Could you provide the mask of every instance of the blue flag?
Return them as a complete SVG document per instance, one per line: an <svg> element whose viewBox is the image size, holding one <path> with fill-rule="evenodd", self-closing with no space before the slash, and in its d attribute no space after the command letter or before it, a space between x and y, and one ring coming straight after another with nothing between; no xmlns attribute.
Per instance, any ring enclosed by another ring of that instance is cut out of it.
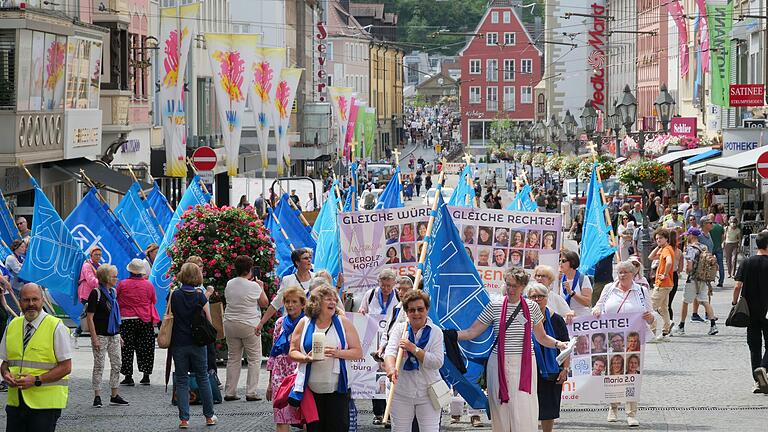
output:
<svg viewBox="0 0 768 432"><path fill-rule="evenodd" d="M67 218L65 224L72 234L75 241L86 254L92 247L97 246L102 250L102 263L116 265L119 279L123 279L129 276L126 266L132 259L143 257L142 251L138 249L132 239L122 228L119 221L108 211L107 204L103 203L97 196L96 188L91 189Z"/></svg>
<svg viewBox="0 0 768 432"><path fill-rule="evenodd" d="M165 229L168 225L173 215L166 198L160 190L155 182L153 189L147 196L147 200L149 205L153 210L158 221L161 227Z"/></svg>
<svg viewBox="0 0 768 432"><path fill-rule="evenodd" d="M443 200L439 188L436 194L438 201L432 233L428 238L428 250L426 260L423 266L424 289L433 301L428 314L433 322L443 329L468 329L490 301L488 294L472 261L467 254L457 229ZM476 383L483 369L482 363L489 355L494 339L493 332L490 327L475 340L459 342L460 349L467 360L467 373L463 376L451 365L444 365L440 372L449 384L457 384L455 388L473 408L480 409L487 407L487 398Z"/></svg>
<svg viewBox="0 0 768 432"><path fill-rule="evenodd" d="M526 184L515 196L508 206L507 205L506 210L517 211L536 212L538 208L537 204L531 197L531 189L530 185Z"/></svg>
<svg viewBox="0 0 768 432"><path fill-rule="evenodd" d="M0 238L5 242L8 247L10 247L13 241L20 238L20 234L16 225L14 217L11 215L6 202L0 190Z"/></svg>
<svg viewBox="0 0 768 432"><path fill-rule="evenodd" d="M288 194L283 194L276 207L272 210L277 220L270 215L267 226L270 230L271 235L276 247L276 253L280 262L276 269L276 273L281 276L296 271L290 258L291 244L294 249L301 248L308 248L314 251L316 247L316 242L312 236L311 232L311 228L304 225L299 218L300 211L291 207ZM287 260L283 259L287 255ZM281 227L283 232L279 231Z"/></svg>
<svg viewBox="0 0 768 432"><path fill-rule="evenodd" d="M393 175L382 192L377 203L373 209L380 209L401 208L405 206L402 200L402 186L400 182L400 167L397 166Z"/></svg>
<svg viewBox="0 0 768 432"><path fill-rule="evenodd" d="M326 201L322 207L313 226L312 231L317 240L313 262L315 271L322 269L327 270L332 276L334 280L341 271L341 264L340 259L341 255L340 244L340 227L338 219L339 205L339 198L334 191L338 184L338 181L334 181L332 185Z"/></svg>
<svg viewBox="0 0 768 432"><path fill-rule="evenodd" d="M160 228L160 224L150 211L149 204L140 197L140 186L138 182L134 183L115 209L114 212L122 224L131 234L144 252L151 243L159 244L162 240L162 236Z"/></svg>
<svg viewBox="0 0 768 432"><path fill-rule="evenodd" d="M580 246L580 264L579 271L583 274L593 275L595 270L595 266L604 258L615 253L615 247L610 244L610 239L609 234L611 230L611 226L606 222L605 213L606 206L602 201L602 197L600 193L601 184L597 179L596 168L598 163L594 162L590 182L587 194L585 213L583 226L582 239Z"/></svg>
<svg viewBox="0 0 768 432"><path fill-rule="evenodd" d="M452 206L467 207L474 207L475 193L471 180L472 173L470 165L466 165L461 174L459 182L450 199L448 205Z"/></svg>
<svg viewBox="0 0 768 432"><path fill-rule="evenodd" d="M154 261L149 279L155 287L157 300L156 307L161 318L165 314L166 298L170 291L170 287L172 278L169 272L172 262L168 249L175 242L175 236L178 230L177 225L181 220L182 213L192 207L208 204L210 202L211 196L203 190L199 177L195 176L190 182L182 198L166 228L164 236L159 248L155 262Z"/></svg>
<svg viewBox="0 0 768 432"><path fill-rule="evenodd" d="M40 285L47 289L55 301L67 314L74 321L79 324L79 317L82 310L82 305L78 299L77 287L82 265L86 258L84 253L57 212L35 180L30 178L35 190L35 197L33 217L34 221L30 243L25 261L19 274L20 278Z"/></svg>
<svg viewBox="0 0 768 432"><path fill-rule="evenodd" d="M358 196L357 191L357 176L358 162L354 162L351 166L351 177L352 179L351 184L347 191L347 195L343 207L343 212L357 211L357 200Z"/></svg>

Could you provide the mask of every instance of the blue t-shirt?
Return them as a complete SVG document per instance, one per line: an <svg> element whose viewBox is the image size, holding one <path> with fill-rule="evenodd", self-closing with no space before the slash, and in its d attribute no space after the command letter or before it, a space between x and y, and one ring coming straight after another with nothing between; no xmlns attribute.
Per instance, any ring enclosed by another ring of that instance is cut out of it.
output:
<svg viewBox="0 0 768 432"><path fill-rule="evenodd" d="M174 317L171 344L172 347L195 345L192 335L192 319L194 314L199 313L198 306L203 307L207 304L208 300L202 292L195 287L187 285L183 285L180 289L174 291L171 297L171 311Z"/></svg>

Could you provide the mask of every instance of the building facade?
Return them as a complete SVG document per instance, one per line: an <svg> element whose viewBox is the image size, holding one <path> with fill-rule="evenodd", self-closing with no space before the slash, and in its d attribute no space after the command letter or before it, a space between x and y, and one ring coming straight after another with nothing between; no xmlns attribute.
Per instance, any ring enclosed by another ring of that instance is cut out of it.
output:
<svg viewBox="0 0 768 432"><path fill-rule="evenodd" d="M655 117L654 103L659 93L661 84L669 83L668 66L670 55L668 40L669 27L668 23L668 13L665 0L637 0L637 31L643 33L637 35L637 89L636 96L638 101L636 126L642 127L643 118Z"/></svg>
<svg viewBox="0 0 768 432"><path fill-rule="evenodd" d="M383 42L382 43L372 42L369 46L369 74L370 78L369 105L376 109L378 123L377 140L373 156L374 160L381 158L386 152L386 148L393 149L395 145L399 145L403 137L404 105L403 93L404 87L403 64L404 53L401 49Z"/></svg>
<svg viewBox="0 0 768 432"><path fill-rule="evenodd" d="M528 122L534 119L534 89L542 77L541 51L533 44L533 39L525 28L513 6L490 6L473 33L475 34L458 54L461 67L460 103L461 109L461 132L462 140L474 154L485 154L485 147L491 143L490 136L491 123L496 119L507 118L517 122Z"/></svg>

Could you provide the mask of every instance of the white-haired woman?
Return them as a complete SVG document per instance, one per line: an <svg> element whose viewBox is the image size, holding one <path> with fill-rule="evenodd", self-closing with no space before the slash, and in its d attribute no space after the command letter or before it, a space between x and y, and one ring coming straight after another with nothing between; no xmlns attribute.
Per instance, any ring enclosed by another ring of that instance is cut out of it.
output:
<svg viewBox="0 0 768 432"><path fill-rule="evenodd" d="M600 298L592 310L593 316L598 317L605 313L627 314L636 313L642 313L646 322L653 323L654 319L650 298L648 290L634 281L636 269L631 261L621 261L616 268L618 280L608 284L604 288ZM627 401L625 405L627 416L627 422L630 427L638 427L639 423L636 417L637 409L637 402ZM609 408L608 422L617 422L618 403L612 403Z"/></svg>
<svg viewBox="0 0 768 432"><path fill-rule="evenodd" d="M92 374L92 385L94 393L93 407L102 408L100 393L101 380L105 364L105 356L109 354L110 366L110 384L111 392L110 405L129 405L118 393L121 364L121 338L119 333L121 321L120 309L115 288L118 281L117 268L109 264L103 264L95 271L99 286L92 290L88 298L86 317L91 336L94 362Z"/></svg>
<svg viewBox="0 0 768 432"><path fill-rule="evenodd" d="M539 407L539 418L543 432L552 432L555 419L559 418L562 387L568 376L569 359L565 360L561 368L557 361L558 349L544 347L534 338L533 343L538 371L537 386L537 392ZM548 301L550 290L541 283L534 282L527 287L527 298L534 301L538 305L545 317L543 324L547 335L563 342L569 342L569 336L565 321L560 315L550 310L548 306Z"/></svg>
<svg viewBox="0 0 768 432"><path fill-rule="evenodd" d="M534 268L534 273L533 275L534 281L543 285L548 289L548 295L547 304L549 309L561 316L569 325L576 313L571 309L565 300L559 293L552 289L553 282L555 281L556 273L554 269L547 265L539 265Z"/></svg>

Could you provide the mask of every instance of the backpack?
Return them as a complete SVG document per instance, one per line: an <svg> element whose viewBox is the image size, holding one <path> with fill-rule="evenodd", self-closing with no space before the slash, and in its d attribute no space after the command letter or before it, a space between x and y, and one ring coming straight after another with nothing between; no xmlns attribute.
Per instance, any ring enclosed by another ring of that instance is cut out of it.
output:
<svg viewBox="0 0 768 432"><path fill-rule="evenodd" d="M203 307L198 305L197 310L193 315L191 320L192 336L196 345L201 346L206 346L216 341L217 334L217 330L207 318L203 310Z"/></svg>
<svg viewBox="0 0 768 432"><path fill-rule="evenodd" d="M695 246L691 245L698 251L693 267L692 278L697 281L711 282L715 280L718 274L719 270L716 258L706 247Z"/></svg>

